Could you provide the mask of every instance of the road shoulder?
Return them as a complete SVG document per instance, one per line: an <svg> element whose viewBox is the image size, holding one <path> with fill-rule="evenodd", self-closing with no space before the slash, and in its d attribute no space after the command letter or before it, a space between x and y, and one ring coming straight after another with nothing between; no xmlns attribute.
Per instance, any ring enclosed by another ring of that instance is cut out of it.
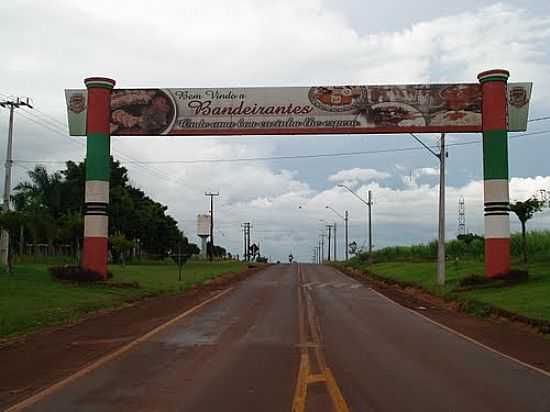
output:
<svg viewBox="0 0 550 412"><path fill-rule="evenodd" d="M475 317L458 311L456 305L422 291L411 288L403 288L398 285L385 283L381 281L370 278L366 275L355 270L351 270L341 267L335 267L334 269L367 285L374 290L394 302L462 335L505 355L542 370L550 373L550 336L537 333L535 329L518 322L514 322L504 318L494 317L484 319Z"/></svg>

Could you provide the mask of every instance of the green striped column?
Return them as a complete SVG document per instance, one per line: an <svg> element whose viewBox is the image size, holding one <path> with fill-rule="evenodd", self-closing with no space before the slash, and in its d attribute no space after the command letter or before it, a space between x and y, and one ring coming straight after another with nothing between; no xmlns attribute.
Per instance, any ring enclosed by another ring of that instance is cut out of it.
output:
<svg viewBox="0 0 550 412"><path fill-rule="evenodd" d="M487 277L497 277L510 272L510 238L508 162L507 113L507 80L509 76L509 71L499 69L482 72L477 76L481 84L482 99L483 149L484 191L485 247L485 273Z"/></svg>
<svg viewBox="0 0 550 412"><path fill-rule="evenodd" d="M110 107L111 93L116 81L107 78L91 77L84 80L88 93L87 128L86 180L85 189L84 239L81 265L83 269L98 272L103 279L107 279L108 241L108 215L109 193L110 163L110 121L111 111Z"/></svg>

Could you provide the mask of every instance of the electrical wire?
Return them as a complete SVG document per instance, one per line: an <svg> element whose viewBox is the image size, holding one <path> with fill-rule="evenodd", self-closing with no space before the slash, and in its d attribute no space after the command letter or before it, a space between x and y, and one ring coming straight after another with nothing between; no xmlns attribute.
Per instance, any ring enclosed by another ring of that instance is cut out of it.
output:
<svg viewBox="0 0 550 412"><path fill-rule="evenodd" d="M326 153L306 155L292 155L272 156L225 159L206 159L184 160L135 161L130 161L130 163L135 162L146 165L169 164L189 164L212 163L226 163L243 162L260 161L283 160L344 157L374 154L393 153L425 150L421 147L415 146L410 146L402 148L384 149L368 151ZM526 133L510 136L509 139L515 139L524 137L550 133L550 129ZM481 144L481 140L461 142L447 144L447 147L455 147ZM55 160L44 160L43 163L65 163L65 161ZM32 160L16 160L19 162L25 162L29 163L34 162L42 163L43 162ZM436 149L435 144L428 147Z"/></svg>
<svg viewBox="0 0 550 412"><path fill-rule="evenodd" d="M33 123L45 128L56 134L66 138L69 143L82 146L86 146L86 143L72 138L68 136L68 132L66 130L62 130L60 126L58 126L36 114L31 111L25 110L24 112L31 116L28 116L19 112L18 115ZM119 150L112 149L111 151L117 155L119 159L129 164L135 165L139 168L141 167L142 171L149 171L155 177L160 177L164 179L174 180L173 177L154 168L143 164L143 162L132 158L125 154L118 151ZM60 164L65 164L67 161L34 161L34 163L41 163L45 164L49 163Z"/></svg>

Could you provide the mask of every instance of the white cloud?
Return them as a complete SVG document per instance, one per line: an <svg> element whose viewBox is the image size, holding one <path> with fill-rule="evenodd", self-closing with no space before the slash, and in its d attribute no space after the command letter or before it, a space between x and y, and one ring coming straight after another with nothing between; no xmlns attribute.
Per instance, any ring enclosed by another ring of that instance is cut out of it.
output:
<svg viewBox="0 0 550 412"><path fill-rule="evenodd" d="M342 170L328 177L328 180L333 182L352 181L365 181L378 180L385 179L391 177L390 173L379 171L374 169L370 169L352 168L354 169Z"/></svg>
<svg viewBox="0 0 550 412"><path fill-rule="evenodd" d="M325 208L328 204L341 214L348 209L350 217L350 238L361 244L365 243L365 228L366 206L342 188L332 187L318 192L286 194L282 196L271 198L269 202L255 203L255 228L259 231L253 235L261 237L263 243L272 245L286 253L305 241L313 246L327 222L336 222L339 228L339 242L343 237L343 223L337 215ZM371 183L357 188L357 193L365 199L368 189L373 193L373 213L375 245L379 248L392 244L407 244L432 241L437 235L438 185L423 185L401 189L390 188L376 183ZM459 187L450 186L446 187L446 232L448 238L453 238L457 235L458 201L460 197L464 197L465 202L467 230L483 235L483 181L476 180ZM513 178L510 183L511 199L525 199L541 188L550 188L550 176L530 178ZM550 212L546 209L543 213L537 214L530 223L530 229L550 229ZM511 214L512 231L519 231L517 219ZM238 209L245 215L248 209L243 203Z"/></svg>
<svg viewBox="0 0 550 412"><path fill-rule="evenodd" d="M439 169L437 168L423 167L425 168L418 168L414 170L415 174L417 177L424 176L439 176Z"/></svg>

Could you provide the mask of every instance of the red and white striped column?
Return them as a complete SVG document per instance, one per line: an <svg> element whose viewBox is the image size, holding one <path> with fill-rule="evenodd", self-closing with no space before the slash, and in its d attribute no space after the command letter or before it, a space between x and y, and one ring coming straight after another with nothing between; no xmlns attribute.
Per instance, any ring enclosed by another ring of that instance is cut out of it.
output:
<svg viewBox="0 0 550 412"><path fill-rule="evenodd" d="M509 75L508 71L499 69L482 72L477 76L481 84L482 98L483 148L484 194L485 228L485 271L486 277L497 277L510 272L510 239L508 161L507 113L507 82Z"/></svg>
<svg viewBox="0 0 550 412"><path fill-rule="evenodd" d="M102 279L107 279L108 244L108 214L110 167L110 121L111 111L110 106L111 92L116 82L112 79L97 77L91 77L84 80L88 93L87 128L86 180L85 187L84 239L81 263L82 269L98 272Z"/></svg>

